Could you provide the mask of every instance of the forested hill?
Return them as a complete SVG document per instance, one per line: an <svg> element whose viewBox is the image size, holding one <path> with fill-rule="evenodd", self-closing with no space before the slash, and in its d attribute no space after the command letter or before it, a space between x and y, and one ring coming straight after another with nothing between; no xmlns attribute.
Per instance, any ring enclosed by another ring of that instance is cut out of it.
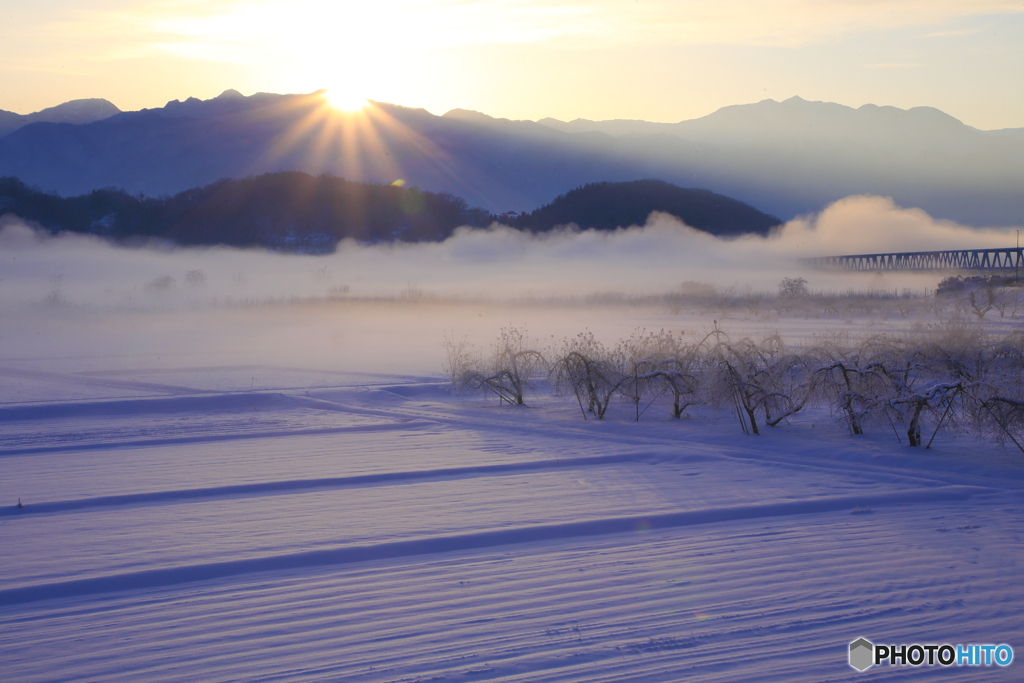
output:
<svg viewBox="0 0 1024 683"><path fill-rule="evenodd" d="M485 227L499 218L480 208L469 208L463 199L447 194L426 192L415 188L350 181L330 175L313 176L302 172L279 172L236 180L226 179L168 197L150 198L116 189L102 189L80 196L65 198L30 188L16 178L0 178L0 215L11 213L54 232L65 231L93 234L119 241L160 238L184 245L262 246L280 250L313 253L329 253L341 239L351 238L364 243L445 240L459 226ZM741 202L706 190L680 188L660 180L592 183L562 195L548 205L510 221L503 216L501 220L523 230L544 231L558 225L575 224L583 228L612 229L621 226L642 225L653 210L673 214L691 226L716 235L763 234L782 221Z"/></svg>
<svg viewBox="0 0 1024 683"><path fill-rule="evenodd" d="M432 193L413 188L350 181L329 175L314 176L299 172L279 172L237 180L225 180L163 198L136 197L117 189L104 189L67 199L29 188L16 178L0 178L0 214L12 213L55 232L63 230L95 234L118 240L149 237L168 239L183 245L267 246L271 248L307 252L330 252L338 241L349 237L363 242L444 240L459 225L486 226L494 219L487 210L469 208L463 199L444 193Z"/></svg>
<svg viewBox="0 0 1024 683"><path fill-rule="evenodd" d="M516 221L517 227L534 231L544 231L558 225L574 223L584 228L611 229L636 225L643 225L652 211L662 211L676 216L692 227L717 235L737 235L747 233L766 234L773 227L782 223L780 219L762 212L747 204L707 190L684 188L659 180L639 180L624 182L603 182L584 185L556 198L553 202L530 213L522 214Z"/></svg>

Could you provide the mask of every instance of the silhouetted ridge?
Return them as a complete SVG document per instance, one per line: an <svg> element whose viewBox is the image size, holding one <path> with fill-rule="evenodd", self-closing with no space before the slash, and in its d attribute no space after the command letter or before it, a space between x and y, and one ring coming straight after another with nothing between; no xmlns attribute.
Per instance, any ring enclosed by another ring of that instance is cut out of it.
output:
<svg viewBox="0 0 1024 683"><path fill-rule="evenodd" d="M707 190L682 188L660 180L639 180L624 182L603 182L584 185L556 198L553 202L530 213L522 214L516 222L517 227L538 231L548 230L556 226L574 223L583 228L606 230L644 224L652 211L660 211L674 215L690 226L715 235L737 235L747 233L765 234L782 221L742 202Z"/></svg>
<svg viewBox="0 0 1024 683"><path fill-rule="evenodd" d="M120 109L107 100L98 98L74 100L26 115L0 110L0 136L4 136L30 124L39 122L81 124L89 123L105 119L120 113Z"/></svg>
<svg viewBox="0 0 1024 683"><path fill-rule="evenodd" d="M153 237L173 240L184 245L266 246L279 249L310 252L330 251L340 239L350 238L365 242L443 240L461 225L486 226L493 217L482 209L469 208L463 199L444 193L432 193L413 188L350 181L329 175L313 176L299 172L280 172L237 180L225 180L160 199L131 195L119 189L104 189L68 199L31 189L16 178L0 178L0 214L11 213L38 223L54 233L63 230L100 235L118 240Z"/></svg>
<svg viewBox="0 0 1024 683"><path fill-rule="evenodd" d="M783 219L814 212L850 195L890 196L897 205L925 209L930 215L980 227L1021 224L1024 177L1024 136L1012 131L980 132L935 109L864 106L857 108L796 98L725 107L699 119L669 123L634 121L514 121L460 109L438 117L426 111L373 101L357 118L331 108L321 92L299 95L257 93L246 97L228 90L216 98L168 102L164 107L120 114L78 125L38 121L0 137L0 176L13 176L68 197L108 186L153 196L176 193L223 179L286 171L330 174L360 182L389 183L399 178L428 191L449 193L490 211L534 211L560 192L589 183L656 178L684 187L701 187L746 202ZM0 127L21 125L20 115L0 112Z"/></svg>

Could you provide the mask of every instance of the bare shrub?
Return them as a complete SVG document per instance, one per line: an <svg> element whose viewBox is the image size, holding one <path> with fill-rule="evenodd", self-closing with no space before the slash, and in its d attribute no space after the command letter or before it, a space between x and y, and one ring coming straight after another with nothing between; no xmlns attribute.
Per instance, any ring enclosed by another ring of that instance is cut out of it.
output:
<svg viewBox="0 0 1024 683"><path fill-rule="evenodd" d="M978 403L988 418L979 411L978 417L980 426L997 441L1001 441L1004 437L1008 438L1024 453L1024 446L1019 435L1024 432L1024 400L997 395L993 395Z"/></svg>
<svg viewBox="0 0 1024 683"><path fill-rule="evenodd" d="M51 307L61 307L67 305L67 300L60 289L52 289L46 296L43 301L46 306Z"/></svg>
<svg viewBox="0 0 1024 683"><path fill-rule="evenodd" d="M813 399L813 386L810 380L811 359L806 355L788 351L780 338L776 335L767 339L767 350L762 343L762 354L766 362L764 387L766 391L762 404L765 422L769 426L774 427L801 411Z"/></svg>
<svg viewBox="0 0 1024 683"><path fill-rule="evenodd" d="M947 409L944 414L950 409L963 388L960 383L931 382L922 387L915 389L897 382L894 387L897 395L889 399L882 405L905 425L908 439L908 445L914 447L922 445L922 428L923 418L943 407Z"/></svg>
<svg viewBox="0 0 1024 683"><path fill-rule="evenodd" d="M863 434L870 426L890 427L901 441L904 433L910 446L929 448L939 434L970 434L999 442L1012 440L1024 453L1024 331L996 340L987 335L982 325L967 318L936 324L915 323L910 331L857 338L846 332L815 338L808 349L789 349L777 333L758 340L732 340L716 324L703 338L685 339L681 333L636 331L609 350L589 330L562 341L558 349L544 350L532 344L523 329L504 328L486 360L465 342L445 336L446 369L455 387L495 392L501 402L523 405L532 381L546 374L557 393L574 395L584 419L604 419L615 397L633 405L632 416L637 421L657 401L671 397L671 416L678 419L692 405L707 404L734 412L744 432L758 435L765 425L776 426L811 407L829 409L852 434ZM850 305L871 306L889 301L895 294L873 298L875 304L846 297Z"/></svg>
<svg viewBox="0 0 1024 683"><path fill-rule="evenodd" d="M617 345L612 355L614 365L624 378L618 390L634 403L635 420L639 421L642 414L661 396L670 393L673 398L672 416L677 419L692 405L704 402L700 395L702 375L700 348L696 344L688 345L683 342L681 337L664 330L654 333L648 333L644 330L638 330Z"/></svg>
<svg viewBox="0 0 1024 683"><path fill-rule="evenodd" d="M841 343L829 343L825 342L813 352L819 364L810 377L813 390L829 404L852 434L857 435L863 434L866 421L876 402L878 392L876 375L862 363L862 354Z"/></svg>
<svg viewBox="0 0 1024 683"><path fill-rule="evenodd" d="M716 344L713 355L717 372L713 379L719 391L714 394L717 405L721 406L731 402L744 433L759 434L756 416L756 411L763 393L756 376L759 371L756 353L747 339L737 344L730 344L723 342Z"/></svg>
<svg viewBox="0 0 1024 683"><path fill-rule="evenodd" d="M453 383L458 387L487 390L496 394L501 402L518 405L525 405L525 391L531 388L530 382L546 371L546 362L543 354L532 346L526 330L508 326L501 329L498 340L492 346L492 354L488 364L475 363L464 347L454 344L449 347L449 368L455 360L461 371L454 375Z"/></svg>
<svg viewBox="0 0 1024 683"><path fill-rule="evenodd" d="M993 305L999 313L1001 318L1005 318L1008 309L1011 309L1011 316L1015 317L1016 313L1020 306L1018 301L1020 290L1015 288L1001 288L995 292L993 299Z"/></svg>
<svg viewBox="0 0 1024 683"><path fill-rule="evenodd" d="M802 277L790 278L787 277L780 281L778 287L780 296L786 298L806 297L809 293L806 279Z"/></svg>
<svg viewBox="0 0 1024 683"><path fill-rule="evenodd" d="M1017 317L1024 301L1021 296L1020 280L1006 276L995 275L986 277L947 277L938 284L935 299L944 308L952 301L963 314L970 313L982 321L986 314L994 308L999 311L1000 317L1006 317L1007 311L1011 311L1011 317Z"/></svg>
<svg viewBox="0 0 1024 683"><path fill-rule="evenodd" d="M659 385L673 397L671 416L676 419L680 419L687 409L692 406L707 403L706 389L707 367L704 340L694 344L684 344L681 339L672 338L671 345L665 344L660 355L656 355L651 359L653 364L652 376Z"/></svg>
<svg viewBox="0 0 1024 683"><path fill-rule="evenodd" d="M636 330L629 338L619 341L610 356L610 363L623 378L617 390L634 404L635 421L639 421L641 402L647 399L652 390L653 372L653 358L659 355L659 338L652 334L646 334L646 330Z"/></svg>
<svg viewBox="0 0 1024 683"><path fill-rule="evenodd" d="M891 422L901 422L906 427L909 445L916 446L920 443L920 422L923 412L930 407L935 396L934 387L928 386L927 358L911 345L887 336L874 337L869 347L870 351L865 368L877 378L879 391L875 406L880 414L885 416Z"/></svg>
<svg viewBox="0 0 1024 683"><path fill-rule="evenodd" d="M992 309L995 304L995 294L993 286L986 286L982 288L970 291L967 300L970 306L971 311L980 321Z"/></svg>
<svg viewBox="0 0 1024 683"><path fill-rule="evenodd" d="M158 291L163 290L168 290L174 287L175 283L175 278L169 275L165 275L156 278L146 285L146 289Z"/></svg>
<svg viewBox="0 0 1024 683"><path fill-rule="evenodd" d="M988 356L984 381L979 382L970 395L971 418L981 434L1000 442L1008 438L1024 453L1020 435L1024 434L1024 332L1016 331L994 345Z"/></svg>
<svg viewBox="0 0 1024 683"><path fill-rule="evenodd" d="M204 271L200 269L194 269L186 272L185 276L185 280L189 285L196 286L204 284L206 280L206 275Z"/></svg>
<svg viewBox="0 0 1024 683"><path fill-rule="evenodd" d="M710 351L710 362L715 371L709 382L718 388L714 395L717 405L731 405L745 433L759 434L758 419L759 414L766 425L775 426L804 408L812 396L806 361L800 354L790 353L779 335L771 335L758 342L746 339L733 343L723 333Z"/></svg>
<svg viewBox="0 0 1024 683"><path fill-rule="evenodd" d="M562 391L571 390L578 402L585 420L587 411L599 419L604 418L612 398L626 379L626 375L617 367L607 349L589 331L578 334L575 338L563 340L552 369L553 382L557 390Z"/></svg>
<svg viewBox="0 0 1024 683"><path fill-rule="evenodd" d="M854 434L861 434L868 423L888 423L895 431L897 424L903 425L910 446L930 445L940 430L961 431L973 420L968 413L978 406L977 394L984 385L988 369L985 336L979 328L962 322L954 322L921 330L907 338L888 335L873 336L856 347L840 344L822 343L814 351L821 361L813 374L815 389ZM932 435L925 445L922 431L927 422L933 425Z"/></svg>
<svg viewBox="0 0 1024 683"><path fill-rule="evenodd" d="M465 378L472 373L476 367L480 366L479 354L469 344L466 336L457 341L453 334L445 333L442 343L445 353L444 369L449 378L453 388L458 391L465 389Z"/></svg>

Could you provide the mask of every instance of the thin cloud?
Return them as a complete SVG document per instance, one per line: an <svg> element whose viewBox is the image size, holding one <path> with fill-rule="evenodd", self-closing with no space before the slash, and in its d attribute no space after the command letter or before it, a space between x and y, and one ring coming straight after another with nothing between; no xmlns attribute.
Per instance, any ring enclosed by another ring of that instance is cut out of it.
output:
<svg viewBox="0 0 1024 683"><path fill-rule="evenodd" d="M883 69L907 69L922 68L928 65L924 63L912 62L893 62L889 63L874 63L865 65L866 68Z"/></svg>
<svg viewBox="0 0 1024 683"><path fill-rule="evenodd" d="M888 2L864 2L852 0L699 0L683 3L672 0L645 0L631 3L609 0L396 0L390 3L308 0L211 1L181 0L174 2L122 2L115 10L93 11L78 9L73 16L44 26L41 30L52 37L91 41L108 56L134 57L168 52L185 58L258 64L268 52L333 57L333 63L396 52L410 56L418 51L490 44L546 44L561 47L593 48L617 45L686 44L726 44L800 46L854 33L951 24L975 17L1024 12L1024 6L1012 0L981 0L969 4L953 0L892 0ZM975 30L952 27L933 36L967 35Z"/></svg>
<svg viewBox="0 0 1024 683"><path fill-rule="evenodd" d="M410 56L421 50L501 43L536 43L599 31L588 6L570 3L511 2L499 0L468 2L448 0L397 0L385 4L341 0L329 3L318 0L199 1L187 0L167 3L144 2L112 12L82 13L75 19L49 25L49 30L58 36L92 36L134 46L120 51L122 57L136 57L167 52L183 58L242 63L259 63L269 52L289 54L305 60L317 55L331 60L332 64L370 61L394 53Z"/></svg>
<svg viewBox="0 0 1024 683"><path fill-rule="evenodd" d="M987 30L986 28L978 27L976 28L969 28L934 32L927 34L927 37L934 38L955 37L959 37L975 35Z"/></svg>

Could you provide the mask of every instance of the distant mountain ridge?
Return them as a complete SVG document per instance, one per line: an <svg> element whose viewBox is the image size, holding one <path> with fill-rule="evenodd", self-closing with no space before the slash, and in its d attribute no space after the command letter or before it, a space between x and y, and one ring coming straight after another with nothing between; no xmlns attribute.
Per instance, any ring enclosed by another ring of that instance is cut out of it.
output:
<svg viewBox="0 0 1024 683"><path fill-rule="evenodd" d="M287 170L332 174L359 181L389 183L400 178L427 191L451 193L495 213L507 211L531 212L572 188L594 183L659 179L683 187L700 187L744 202L783 219L815 211L850 194L889 195L901 206L922 208L933 216L979 226L1024 225L1024 138L1017 129L978 131L933 108L858 107L794 99L725 107L705 117L677 123L513 121L459 109L438 117L423 110L382 103L373 104L374 138L344 137L334 126L321 95L242 94L228 91L210 100L173 101L161 108L123 113L87 124L35 123L0 138L0 176L16 176L30 184L71 196L108 186L151 195L171 194L219 180Z"/></svg>
<svg viewBox="0 0 1024 683"><path fill-rule="evenodd" d="M106 99L93 98L74 100L27 115L23 115L8 111L0 110L0 136L4 136L32 123L41 122L56 123L85 124L104 119L122 111Z"/></svg>
<svg viewBox="0 0 1024 683"><path fill-rule="evenodd" d="M916 107L904 110L895 107L866 104L856 109L833 103L807 101L797 96L780 102L769 99L750 105L732 105L724 107L704 117L672 123L657 123L638 120L616 120L594 121L583 119L564 122L551 118L540 119L538 123L565 132L576 133L599 132L615 137L634 135L668 134L683 138L702 136L722 137L728 135L735 142L737 133L741 139L762 139L765 134L799 137L828 138L888 134L955 134L965 131L976 131L953 117L933 107Z"/></svg>

